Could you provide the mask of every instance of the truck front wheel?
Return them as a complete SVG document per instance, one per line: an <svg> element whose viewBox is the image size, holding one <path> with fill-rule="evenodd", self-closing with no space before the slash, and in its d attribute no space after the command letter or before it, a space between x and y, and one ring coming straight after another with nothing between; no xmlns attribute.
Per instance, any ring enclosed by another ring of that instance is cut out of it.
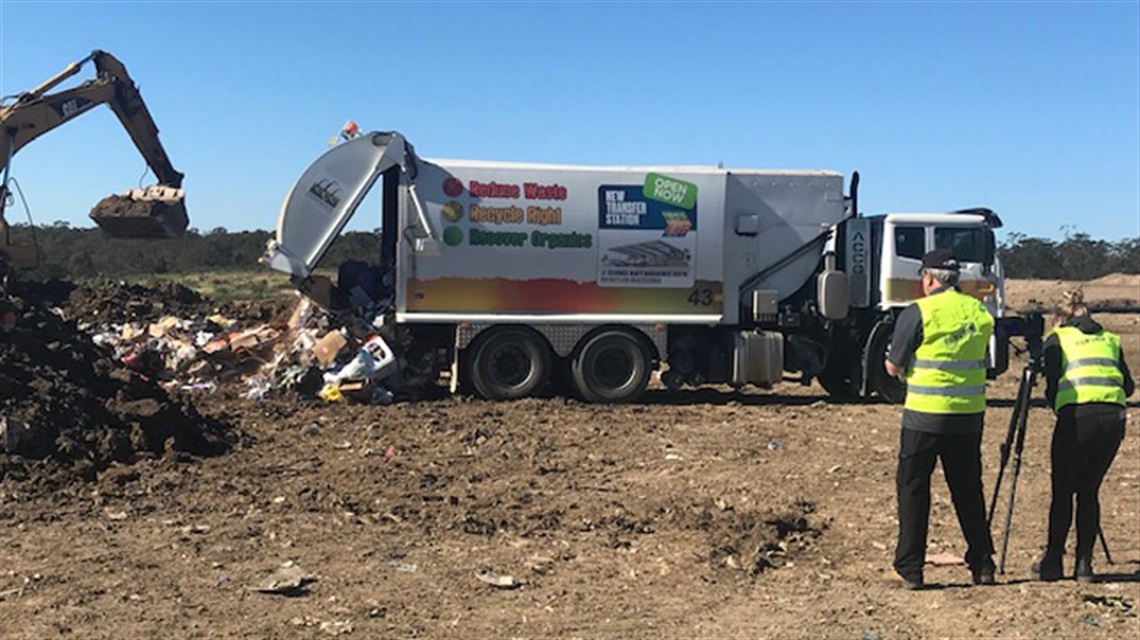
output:
<svg viewBox="0 0 1140 640"><path fill-rule="evenodd" d="M856 369L856 365L844 367L835 366L823 370L817 378L820 384L829 395L838 400L850 400L859 397L859 388Z"/></svg>
<svg viewBox="0 0 1140 640"><path fill-rule="evenodd" d="M649 352L639 337L626 330L611 329L602 331L588 338L579 348L572 362L571 371L574 384L582 398L590 402L601 403L618 403L634 400L644 392L651 374L651 366Z"/></svg>
<svg viewBox="0 0 1140 640"><path fill-rule="evenodd" d="M526 328L505 326L489 329L478 337L472 348L469 371L471 382L478 394L485 399L494 400L514 399L531 395L541 390L549 381L552 357L546 341L534 331Z"/></svg>
<svg viewBox="0 0 1140 640"><path fill-rule="evenodd" d="M906 384L901 380L887 373L884 363L893 334L893 325L884 325L881 330L878 326L870 337L867 352L868 388L888 403L901 404L905 401L906 393Z"/></svg>

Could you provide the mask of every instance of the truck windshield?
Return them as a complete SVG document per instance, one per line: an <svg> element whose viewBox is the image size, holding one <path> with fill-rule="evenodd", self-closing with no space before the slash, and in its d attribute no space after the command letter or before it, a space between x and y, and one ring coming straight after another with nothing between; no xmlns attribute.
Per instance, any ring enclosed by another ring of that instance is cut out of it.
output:
<svg viewBox="0 0 1140 640"><path fill-rule="evenodd" d="M985 262L985 253L984 230L979 228L945 227L943 228L936 228L934 234L935 248L947 249L953 252L959 261L966 262L981 263Z"/></svg>

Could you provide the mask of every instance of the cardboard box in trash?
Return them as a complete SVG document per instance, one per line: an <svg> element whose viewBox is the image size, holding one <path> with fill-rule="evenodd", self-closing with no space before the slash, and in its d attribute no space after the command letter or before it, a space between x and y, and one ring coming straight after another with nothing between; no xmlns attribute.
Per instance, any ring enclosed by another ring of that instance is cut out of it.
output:
<svg viewBox="0 0 1140 640"><path fill-rule="evenodd" d="M276 339L279 335L279 331L264 325L252 329L227 334L216 340L210 342L203 347L203 352L210 354L219 352L228 349L236 351L253 349Z"/></svg>
<svg viewBox="0 0 1140 640"><path fill-rule="evenodd" d="M338 401L342 397L351 401L356 402L387 405L392 403L394 399L392 392L373 380L365 378L343 379L339 383L335 383L336 393L325 397L326 401Z"/></svg>
<svg viewBox="0 0 1140 640"><path fill-rule="evenodd" d="M314 356L321 367L326 368L332 365L335 361L337 357L347 344L348 340L346 335L340 331L331 331L317 341L312 350Z"/></svg>

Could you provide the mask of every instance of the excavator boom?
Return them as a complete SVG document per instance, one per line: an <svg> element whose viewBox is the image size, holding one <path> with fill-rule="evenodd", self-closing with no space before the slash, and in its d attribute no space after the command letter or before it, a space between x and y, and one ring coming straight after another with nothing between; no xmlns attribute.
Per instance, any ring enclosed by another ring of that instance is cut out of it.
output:
<svg viewBox="0 0 1140 640"><path fill-rule="evenodd" d="M107 52L96 50L85 58L72 64L34 89L16 96L10 103L0 104L0 245L0 254L6 254L7 261L17 267L30 268L35 266L34 252L29 254L26 248L9 244L7 223L3 215L8 193L8 173L12 158L21 148L42 135L101 104L106 104L114 112L158 180L158 185L104 198L90 211L91 219L111 237L134 238L178 237L189 226L182 188L183 174L174 169L159 139L158 130L135 84L120 61ZM96 76L74 87L51 93L53 89L78 73L89 61L95 65Z"/></svg>

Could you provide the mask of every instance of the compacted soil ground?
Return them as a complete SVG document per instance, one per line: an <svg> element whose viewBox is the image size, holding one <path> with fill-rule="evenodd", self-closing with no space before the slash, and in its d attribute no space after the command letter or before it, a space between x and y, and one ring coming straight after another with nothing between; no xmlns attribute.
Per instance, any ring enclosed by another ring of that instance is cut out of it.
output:
<svg viewBox="0 0 1140 640"><path fill-rule="evenodd" d="M37 462L9 462L0 490L0 638L256 637L597 638L938 638L1140 638L1140 410L1131 398L1128 433L1102 490L1103 529L1115 564L1096 551L1100 583L1032 582L1028 568L1044 548L1052 413L1040 403L1031 411L1004 573L994 587L971 587L965 566L928 566L929 591L900 590L890 568L896 534L894 484L900 409L888 404L831 402L819 387L786 383L770 391L652 389L637 405L595 406L559 397L495 403L453 396L387 406L334 405L271 399L255 405L234 388L189 396L212 425L228 425L228 449L213 456L157 452L98 470L94 479L37 478ZM987 501L993 489L1023 359L991 387L983 449ZM965 548L940 470L935 472L929 553L960 555ZM1104 314L1098 318L1122 336L1132 370L1140 373L1140 315ZM1011 462L992 529L1000 548L1006 511Z"/></svg>

